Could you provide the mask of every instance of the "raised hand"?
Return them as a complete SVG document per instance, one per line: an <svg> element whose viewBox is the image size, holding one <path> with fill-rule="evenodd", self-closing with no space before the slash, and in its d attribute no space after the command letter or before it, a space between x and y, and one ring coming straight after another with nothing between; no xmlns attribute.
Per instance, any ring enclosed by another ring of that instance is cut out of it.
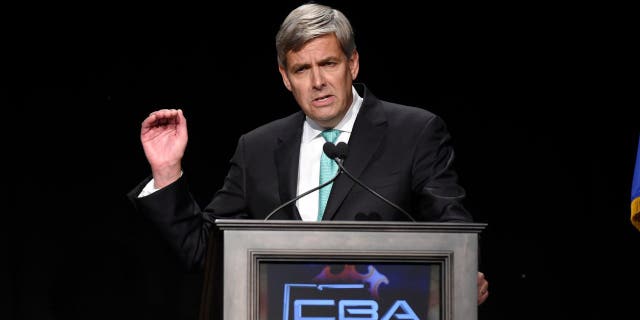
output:
<svg viewBox="0 0 640 320"><path fill-rule="evenodd" d="M151 167L155 188L161 188L167 186L177 180L181 174L181 160L185 151L188 139L187 127L186 120L181 109L163 109L152 112L142 123L140 137L146 157Z"/></svg>

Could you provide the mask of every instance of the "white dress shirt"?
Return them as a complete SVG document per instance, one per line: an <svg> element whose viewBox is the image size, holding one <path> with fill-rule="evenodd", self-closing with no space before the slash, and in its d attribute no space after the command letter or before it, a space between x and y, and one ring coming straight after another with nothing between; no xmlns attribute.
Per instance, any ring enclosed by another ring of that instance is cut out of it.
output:
<svg viewBox="0 0 640 320"><path fill-rule="evenodd" d="M321 134L324 129L311 119L306 117L303 128L300 150L297 192L298 195L303 193L318 186L319 184L320 159L322 154L325 141ZM352 87L353 99L352 103L344 117L333 129L341 131L335 143L343 142L348 143L356 117L360 109L363 100L358 94ZM319 202L319 194L317 190L299 199L296 204L303 221L317 221Z"/></svg>

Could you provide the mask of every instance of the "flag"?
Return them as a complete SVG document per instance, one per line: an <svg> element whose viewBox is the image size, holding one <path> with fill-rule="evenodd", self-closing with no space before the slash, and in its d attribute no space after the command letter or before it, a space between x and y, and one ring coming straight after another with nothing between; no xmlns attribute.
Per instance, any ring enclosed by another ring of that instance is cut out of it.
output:
<svg viewBox="0 0 640 320"><path fill-rule="evenodd" d="M640 231L640 139L639 139L634 171L633 176L631 192L631 214L630 219L632 224Z"/></svg>

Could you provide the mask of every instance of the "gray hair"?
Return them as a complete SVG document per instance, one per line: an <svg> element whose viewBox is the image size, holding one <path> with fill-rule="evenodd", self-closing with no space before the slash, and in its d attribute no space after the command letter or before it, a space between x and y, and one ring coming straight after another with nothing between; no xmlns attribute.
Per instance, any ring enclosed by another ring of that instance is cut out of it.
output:
<svg viewBox="0 0 640 320"><path fill-rule="evenodd" d="M276 37L276 47L278 64L283 67L286 67L286 54L290 51L299 51L308 41L334 32L345 54L349 59L356 47L353 30L349 21L343 13L336 9L323 5L312 3L308 3L300 6L290 12L281 25Z"/></svg>

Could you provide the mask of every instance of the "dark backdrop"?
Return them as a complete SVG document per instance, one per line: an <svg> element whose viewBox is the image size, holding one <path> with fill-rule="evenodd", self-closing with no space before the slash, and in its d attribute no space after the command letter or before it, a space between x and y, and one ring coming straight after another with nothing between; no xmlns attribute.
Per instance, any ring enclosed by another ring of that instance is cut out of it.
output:
<svg viewBox="0 0 640 320"><path fill-rule="evenodd" d="M1 319L197 319L202 275L184 272L157 231L131 208L124 195L149 173L138 137L140 123L149 112L166 106L184 109L191 137L183 164L196 199L204 206L222 182L238 136L256 126L298 110L278 75L273 40L279 24L298 1L270 4L227 3L203 8L171 5L137 8L108 4L92 7L26 7L7 10L2 100L4 117L3 162L3 242L5 246ZM458 154L456 166L468 194L468 208L479 222L489 223L481 238L481 268L491 282L491 297L479 310L481 319L563 319L620 318L633 312L640 280L633 272L640 269L637 256L640 233L629 224L629 194L638 138L638 105L622 98L632 85L617 81L609 70L624 70L628 45L602 21L609 13L598 8L543 6L451 6L403 3L373 5L364 1L344 3L332 1L352 19L361 58L361 80L381 99L427 108L446 119ZM623 17L612 22L615 30L628 27Z"/></svg>

